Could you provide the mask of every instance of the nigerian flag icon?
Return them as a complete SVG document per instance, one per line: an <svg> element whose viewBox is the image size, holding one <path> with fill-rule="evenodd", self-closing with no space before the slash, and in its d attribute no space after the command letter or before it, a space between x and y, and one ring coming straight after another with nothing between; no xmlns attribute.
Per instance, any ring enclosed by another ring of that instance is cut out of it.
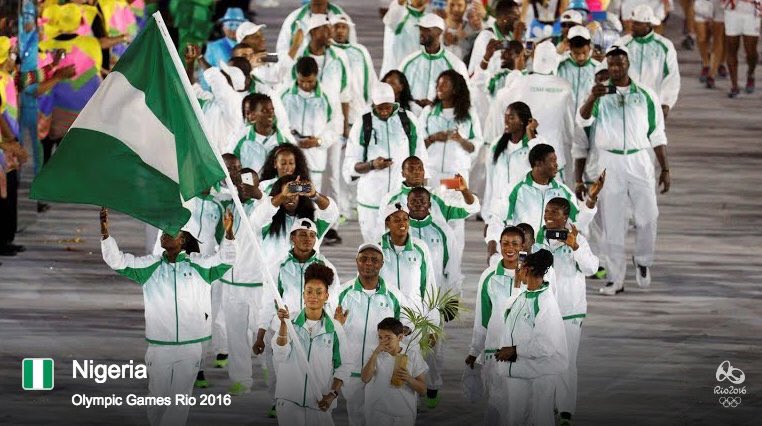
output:
<svg viewBox="0 0 762 426"><path fill-rule="evenodd" d="M25 390L52 390L54 386L54 360L50 358L25 358L22 362L22 388Z"/></svg>

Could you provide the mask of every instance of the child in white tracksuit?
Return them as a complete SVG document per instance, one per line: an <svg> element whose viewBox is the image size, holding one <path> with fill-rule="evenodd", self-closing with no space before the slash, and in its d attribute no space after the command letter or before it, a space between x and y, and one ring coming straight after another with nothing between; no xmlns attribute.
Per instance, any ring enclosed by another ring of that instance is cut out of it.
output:
<svg viewBox="0 0 762 426"><path fill-rule="evenodd" d="M539 426L555 426L554 407L557 375L564 371L568 364L568 354L563 322L556 300L547 282L542 279L553 263L553 255L546 250L542 249L529 255L517 274L519 280L526 283L526 291L521 292L505 313L505 321L500 343L500 348L495 355L499 379L507 382L507 396L501 404L503 425L520 425L533 424Z"/></svg>
<svg viewBox="0 0 762 426"><path fill-rule="evenodd" d="M216 254L207 256L181 251L193 241L189 233L182 230L176 238L165 233L162 237L162 245L166 248L164 254L138 257L120 251L115 240L109 236L107 211L103 209L101 213L102 252L104 261L118 273L140 284L144 295L147 349L146 358L149 380L149 395L157 397L174 397L178 394L191 395L195 378L200 367L202 356L201 342L211 340L211 284L222 276L235 263L236 251L232 229L233 219L230 213L226 215L225 224L226 237ZM168 406L155 406L148 409L149 422L153 425L185 425L190 406L173 404Z"/></svg>

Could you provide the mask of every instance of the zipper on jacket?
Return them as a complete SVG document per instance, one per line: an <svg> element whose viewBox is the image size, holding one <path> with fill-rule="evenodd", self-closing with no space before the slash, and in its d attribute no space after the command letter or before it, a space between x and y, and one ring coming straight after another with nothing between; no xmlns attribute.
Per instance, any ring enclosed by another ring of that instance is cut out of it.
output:
<svg viewBox="0 0 762 426"><path fill-rule="evenodd" d="M179 342L179 314L177 296L177 280L176 273L177 263L173 264L174 298L175 306L176 322L176 342Z"/></svg>
<svg viewBox="0 0 762 426"><path fill-rule="evenodd" d="M516 346L515 344L513 335L517 321L514 321L513 326L512 325L510 336L511 334L511 342L514 347ZM509 362L509 378L511 375L511 373L513 362ZM524 298L524 302L522 306L519 310L519 313L526 305L526 298Z"/></svg>
<svg viewBox="0 0 762 426"><path fill-rule="evenodd" d="M306 408L306 396L307 388L308 376L308 372L305 372L304 390L303 393L303 401L302 406ZM310 340L308 349L307 360L307 361L309 365L311 351L312 343L312 338L310 335Z"/></svg>
<svg viewBox="0 0 762 426"><path fill-rule="evenodd" d="M367 304L364 328L363 340L361 354L361 359L360 361L361 369L363 365L364 367L364 353L367 334L367 329L369 313L371 300L371 296L366 295L363 291L363 293L367 298Z"/></svg>
<svg viewBox="0 0 762 426"><path fill-rule="evenodd" d="M391 158L390 136L389 133L389 121L390 117L385 121L386 136L387 154L387 158ZM391 191L391 167L387 167L387 192Z"/></svg>

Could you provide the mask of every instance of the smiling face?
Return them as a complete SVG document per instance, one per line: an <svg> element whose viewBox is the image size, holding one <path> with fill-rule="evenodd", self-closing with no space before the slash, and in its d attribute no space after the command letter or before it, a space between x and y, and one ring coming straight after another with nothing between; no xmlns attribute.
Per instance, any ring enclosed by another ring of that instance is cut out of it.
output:
<svg viewBox="0 0 762 426"><path fill-rule="evenodd" d="M518 261L519 253L523 248L522 236L513 233L509 233L501 236L500 240L501 256L505 262L514 267Z"/></svg>
<svg viewBox="0 0 762 426"><path fill-rule="evenodd" d="M402 239L407 237L409 228L409 216L407 212L402 211L398 211L390 215L386 218L385 223L393 239Z"/></svg>
<svg viewBox="0 0 762 426"><path fill-rule="evenodd" d="M295 253L305 255L311 253L314 249L317 240L317 236L315 232L309 230L303 229L299 229L291 233L291 241L293 245Z"/></svg>
<svg viewBox="0 0 762 426"><path fill-rule="evenodd" d="M275 159L275 167L277 171L279 177L281 177L295 173L296 167L296 162L294 154L291 152L283 150L285 151L278 153Z"/></svg>
<svg viewBox="0 0 762 426"><path fill-rule="evenodd" d="M320 280L312 279L305 283L303 295L305 307L312 310L322 309L327 301L329 296L327 284Z"/></svg>
<svg viewBox="0 0 762 426"><path fill-rule="evenodd" d="M545 206L544 215L545 225L547 229L561 229L565 228L568 217L560 207L550 204Z"/></svg>
<svg viewBox="0 0 762 426"><path fill-rule="evenodd" d="M439 99L443 101L450 101L453 95L453 84L450 78L446 76L442 76L437 80L436 87L436 94Z"/></svg>
<svg viewBox="0 0 762 426"><path fill-rule="evenodd" d="M357 255L356 262L358 273L361 279L374 279L378 277L383 264L383 255L379 252L373 249L365 249Z"/></svg>
<svg viewBox="0 0 762 426"><path fill-rule="evenodd" d="M505 130L506 133L515 134L523 134L525 131L523 124L518 114L509 107L506 111L504 118Z"/></svg>
<svg viewBox="0 0 762 426"><path fill-rule="evenodd" d="M255 125L261 129L268 129L272 128L275 120L275 113L272 101L264 100L259 102L251 109L247 109L246 114L248 122Z"/></svg>

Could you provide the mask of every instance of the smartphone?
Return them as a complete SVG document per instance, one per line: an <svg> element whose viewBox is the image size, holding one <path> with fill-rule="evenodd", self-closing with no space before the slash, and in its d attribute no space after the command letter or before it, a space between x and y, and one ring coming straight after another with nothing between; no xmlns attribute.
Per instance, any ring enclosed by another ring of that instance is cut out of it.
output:
<svg viewBox="0 0 762 426"><path fill-rule="evenodd" d="M529 254L525 251L520 251L519 253L518 264L519 262L519 267L524 264L528 255Z"/></svg>
<svg viewBox="0 0 762 426"><path fill-rule="evenodd" d="M288 185L289 192L294 194L301 193L307 193L311 192L311 188L312 188L310 183L298 182L292 182L288 184Z"/></svg>
<svg viewBox="0 0 762 426"><path fill-rule="evenodd" d="M241 175L242 183L252 186L254 185L253 173L245 173Z"/></svg>
<svg viewBox="0 0 762 426"><path fill-rule="evenodd" d="M565 241L568 237L568 235L569 231L565 229L560 229L562 230L546 230L546 234L545 235L548 240L552 239L556 240Z"/></svg>
<svg viewBox="0 0 762 426"><path fill-rule="evenodd" d="M526 41L525 45L525 49L530 51L533 50L534 44L534 42L532 41Z"/></svg>
<svg viewBox="0 0 762 426"><path fill-rule="evenodd" d="M617 89L616 86L612 85L608 85L607 88L607 94L615 94L617 93Z"/></svg>
<svg viewBox="0 0 762 426"><path fill-rule="evenodd" d="M448 178L442 179L440 180L440 184L444 186L445 188L450 189L456 190L458 189L460 185L460 181L458 177L454 177L452 178Z"/></svg>
<svg viewBox="0 0 762 426"><path fill-rule="evenodd" d="M278 61L278 55L275 53L268 53L268 54L261 58L261 62L266 63L277 63Z"/></svg>

